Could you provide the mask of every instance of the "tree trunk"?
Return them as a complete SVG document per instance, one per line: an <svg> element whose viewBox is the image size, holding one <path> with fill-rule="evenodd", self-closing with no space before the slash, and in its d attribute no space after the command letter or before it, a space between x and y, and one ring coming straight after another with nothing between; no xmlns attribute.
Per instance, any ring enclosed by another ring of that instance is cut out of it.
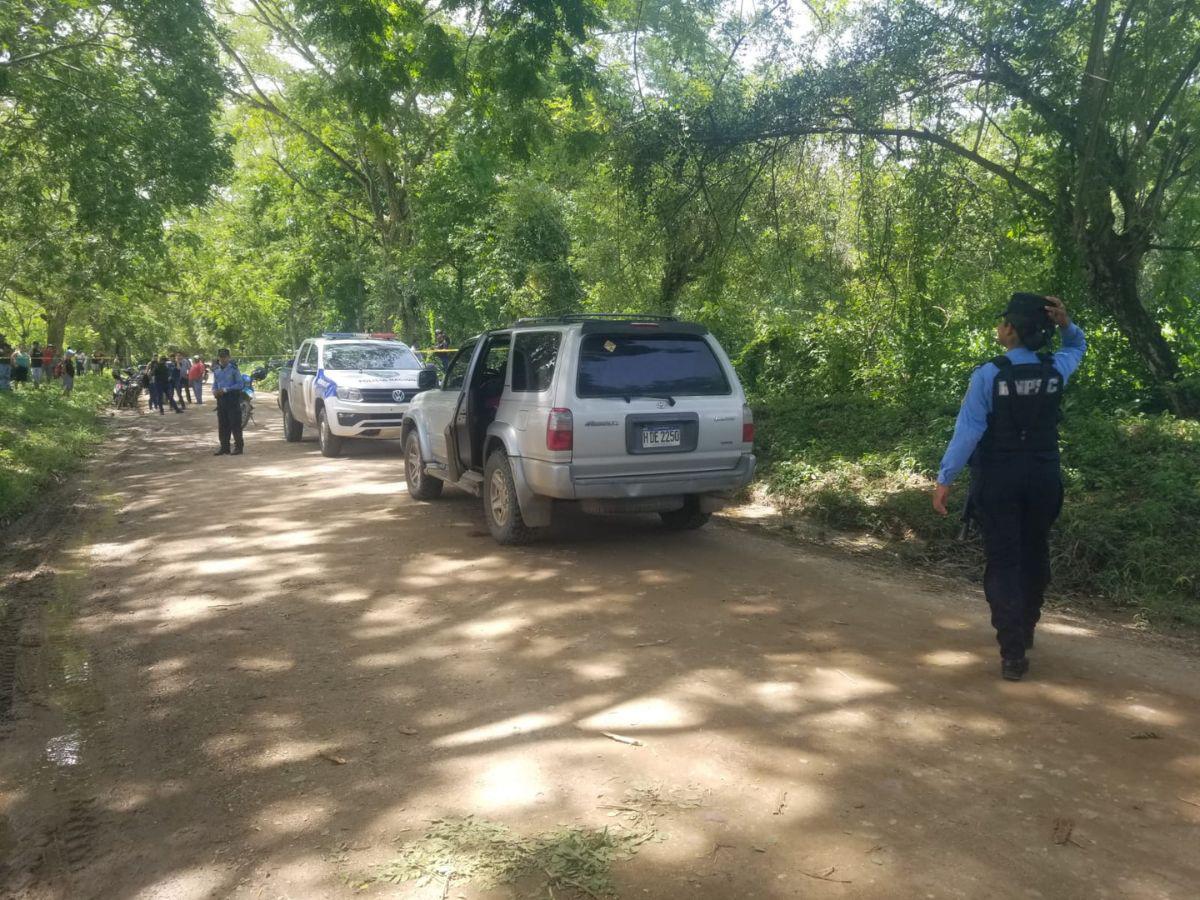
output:
<svg viewBox="0 0 1200 900"><path fill-rule="evenodd" d="M43 313L47 328L47 343L61 353L64 349L65 330L70 310L64 309L57 309L52 312Z"/></svg>
<svg viewBox="0 0 1200 900"><path fill-rule="evenodd" d="M1177 415L1193 418L1200 417L1200 399L1179 383L1180 369L1174 352L1163 335L1160 325L1146 309L1140 298L1139 281L1145 250L1126 236L1108 232L1101 239L1086 241L1083 262L1088 289L1096 306L1110 313L1134 350L1144 363L1153 381Z"/></svg>

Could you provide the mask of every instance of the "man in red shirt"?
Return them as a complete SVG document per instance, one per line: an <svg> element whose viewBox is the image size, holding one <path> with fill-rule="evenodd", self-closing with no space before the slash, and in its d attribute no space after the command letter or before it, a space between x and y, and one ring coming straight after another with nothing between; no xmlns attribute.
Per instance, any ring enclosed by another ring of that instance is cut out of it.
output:
<svg viewBox="0 0 1200 900"><path fill-rule="evenodd" d="M206 376L206 367L203 359L198 356L193 364L187 372L187 379L197 405L202 404L202 389Z"/></svg>

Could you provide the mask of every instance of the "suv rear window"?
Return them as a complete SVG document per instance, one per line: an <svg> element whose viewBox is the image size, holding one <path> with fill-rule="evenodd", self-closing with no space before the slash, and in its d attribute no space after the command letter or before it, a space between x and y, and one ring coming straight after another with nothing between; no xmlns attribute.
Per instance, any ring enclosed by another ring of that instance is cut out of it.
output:
<svg viewBox="0 0 1200 900"><path fill-rule="evenodd" d="M584 335L581 345L577 390L578 397L701 396L726 395L731 393L730 383L712 348L702 336L661 334L644 335L592 333Z"/></svg>
<svg viewBox="0 0 1200 900"><path fill-rule="evenodd" d="M533 332L516 334L513 347L512 378L512 390L516 392L542 392L548 390L552 383L561 337L560 332Z"/></svg>

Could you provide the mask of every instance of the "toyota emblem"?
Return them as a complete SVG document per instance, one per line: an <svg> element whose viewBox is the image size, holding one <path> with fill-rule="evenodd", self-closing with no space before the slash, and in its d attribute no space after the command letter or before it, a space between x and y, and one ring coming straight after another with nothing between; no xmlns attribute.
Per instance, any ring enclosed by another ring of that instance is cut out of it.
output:
<svg viewBox="0 0 1200 900"><path fill-rule="evenodd" d="M405 392L402 390L394 390L392 393L393 400L399 402L403 402L406 398Z"/></svg>

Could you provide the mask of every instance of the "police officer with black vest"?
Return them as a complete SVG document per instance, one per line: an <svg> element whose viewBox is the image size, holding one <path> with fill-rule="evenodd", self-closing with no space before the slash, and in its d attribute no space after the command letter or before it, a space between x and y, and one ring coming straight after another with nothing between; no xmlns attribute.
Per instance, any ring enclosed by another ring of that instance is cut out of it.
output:
<svg viewBox="0 0 1200 900"><path fill-rule="evenodd" d="M1062 507L1063 491L1059 467L1058 424L1063 389L1086 353L1086 340L1082 330L1071 322L1061 299L1029 293L1014 293L997 326L997 338L1007 352L975 369L957 419L954 434L942 460L932 503L937 514L948 515L947 503L954 478L969 462L972 475L968 513L982 528L986 557L984 587L1002 657L1001 674L1006 680L1019 681L1028 670L1026 651L1032 648L1046 588L1050 579L1049 533ZM1060 350L1052 354L1048 351L1056 325L1063 342Z"/></svg>

